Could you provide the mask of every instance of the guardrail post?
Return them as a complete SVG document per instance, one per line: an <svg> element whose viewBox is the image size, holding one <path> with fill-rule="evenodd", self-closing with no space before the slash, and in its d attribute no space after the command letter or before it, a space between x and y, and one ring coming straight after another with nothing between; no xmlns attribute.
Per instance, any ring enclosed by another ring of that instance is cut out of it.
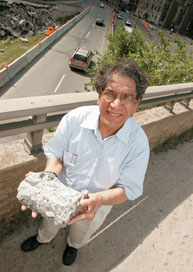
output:
<svg viewBox="0 0 193 272"><path fill-rule="evenodd" d="M182 100L184 101L180 102L186 106L186 108L189 108L190 103L192 99L193 98L187 98L185 99Z"/></svg>
<svg viewBox="0 0 193 272"><path fill-rule="evenodd" d="M44 130L38 130L36 131L32 131L27 133L26 138L24 140L24 145L28 153L32 154L37 153L43 152L42 145L42 138ZM44 115L32 116L32 120L35 124L45 122L46 120L47 115L45 113Z"/></svg>
<svg viewBox="0 0 193 272"><path fill-rule="evenodd" d="M174 107L177 102L178 101L169 101L166 105L165 107L172 113L174 114Z"/></svg>

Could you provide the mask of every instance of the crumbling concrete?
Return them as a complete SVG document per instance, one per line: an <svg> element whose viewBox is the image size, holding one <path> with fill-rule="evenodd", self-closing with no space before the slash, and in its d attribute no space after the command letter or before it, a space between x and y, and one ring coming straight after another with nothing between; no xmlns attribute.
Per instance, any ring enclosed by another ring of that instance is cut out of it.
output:
<svg viewBox="0 0 193 272"><path fill-rule="evenodd" d="M81 199L85 198L88 193L86 190L81 192L75 190L71 188L64 185L53 173L49 172L40 172L38 173L32 173L23 180L20 184L18 188L18 192L17 197L20 202L32 210L35 211L52 219L56 225L60 225L63 227L65 227L73 216L75 216L82 209L80 203Z"/></svg>
<svg viewBox="0 0 193 272"><path fill-rule="evenodd" d="M44 5L39 5L37 6L30 4L22 2L17 2L9 3L6 1L1 1L0 4L0 40L17 38L22 35L26 35L26 34L30 33L44 32L50 27L56 28L57 24L55 20L53 19L52 14L52 7Z"/></svg>

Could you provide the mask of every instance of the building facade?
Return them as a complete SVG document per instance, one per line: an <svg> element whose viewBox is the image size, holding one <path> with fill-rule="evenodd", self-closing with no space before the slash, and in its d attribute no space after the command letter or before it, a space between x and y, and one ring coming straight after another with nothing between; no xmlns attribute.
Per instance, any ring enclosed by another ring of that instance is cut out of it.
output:
<svg viewBox="0 0 193 272"><path fill-rule="evenodd" d="M113 2L114 6L117 2L119 7L119 8L127 10L132 14L140 18L145 20L150 23L170 30L172 28L176 32L180 34L189 36L189 37L193 38L193 0L121 0L118 1L110 0L107 2Z"/></svg>

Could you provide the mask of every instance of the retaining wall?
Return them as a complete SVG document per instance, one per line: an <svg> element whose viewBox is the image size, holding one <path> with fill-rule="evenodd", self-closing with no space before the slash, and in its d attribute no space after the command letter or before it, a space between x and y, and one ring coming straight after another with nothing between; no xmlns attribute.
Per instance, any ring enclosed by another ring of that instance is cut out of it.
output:
<svg viewBox="0 0 193 272"><path fill-rule="evenodd" d="M72 15L76 13L79 13L81 8L78 6L74 6L70 5L70 6L64 3L57 3L57 5L53 8L52 12L52 16L55 20L61 17L64 17Z"/></svg>

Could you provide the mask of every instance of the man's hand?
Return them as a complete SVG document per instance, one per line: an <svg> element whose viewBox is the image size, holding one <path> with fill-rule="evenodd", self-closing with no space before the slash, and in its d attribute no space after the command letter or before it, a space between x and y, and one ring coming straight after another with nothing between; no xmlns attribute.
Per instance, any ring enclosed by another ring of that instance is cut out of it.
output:
<svg viewBox="0 0 193 272"><path fill-rule="evenodd" d="M110 189L95 193L90 194L88 195L88 199L82 199L80 203L83 208L83 210L69 221L69 225L78 221L87 220L91 220L95 217L96 213L101 206L104 205L118 205L128 200L127 196L123 187L115 187Z"/></svg>
<svg viewBox="0 0 193 272"><path fill-rule="evenodd" d="M102 199L98 193L88 194L88 199L82 199L80 203L83 209L82 212L81 212L71 219L68 224L69 225L78 221L87 220L92 220L95 216L95 215L98 210L102 205Z"/></svg>

